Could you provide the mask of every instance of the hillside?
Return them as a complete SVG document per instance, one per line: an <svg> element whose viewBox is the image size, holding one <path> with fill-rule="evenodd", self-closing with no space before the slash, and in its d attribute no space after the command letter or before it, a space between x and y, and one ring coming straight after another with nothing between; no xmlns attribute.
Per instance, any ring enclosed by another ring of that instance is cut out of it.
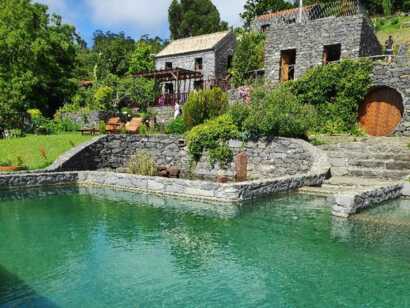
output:
<svg viewBox="0 0 410 308"><path fill-rule="evenodd" d="M372 19L376 29L376 34L380 42L383 46L389 35L392 35L395 43L396 52L397 52L398 46L402 44L408 44L409 48L408 52L410 56L410 16L393 16L389 17L379 17Z"/></svg>

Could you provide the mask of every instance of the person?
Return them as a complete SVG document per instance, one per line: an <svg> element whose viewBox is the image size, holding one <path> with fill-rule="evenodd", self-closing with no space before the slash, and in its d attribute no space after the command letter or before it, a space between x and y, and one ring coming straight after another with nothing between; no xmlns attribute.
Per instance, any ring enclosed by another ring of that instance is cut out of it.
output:
<svg viewBox="0 0 410 308"><path fill-rule="evenodd" d="M388 39L387 41L386 39L385 45L387 58L387 62L390 64L392 62L393 48L394 44L392 36L390 35Z"/></svg>
<svg viewBox="0 0 410 308"><path fill-rule="evenodd" d="M178 101L175 104L174 119L176 119L181 113L181 106Z"/></svg>

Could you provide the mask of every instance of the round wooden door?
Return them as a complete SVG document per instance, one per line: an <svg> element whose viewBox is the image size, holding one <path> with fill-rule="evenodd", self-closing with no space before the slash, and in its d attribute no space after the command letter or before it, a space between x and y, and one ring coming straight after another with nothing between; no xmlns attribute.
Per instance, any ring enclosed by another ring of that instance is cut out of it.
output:
<svg viewBox="0 0 410 308"><path fill-rule="evenodd" d="M402 97L396 90L386 87L380 87L370 90L359 109L359 120L361 128L365 130L370 136L386 136L392 134L399 123L400 123L403 113Z"/></svg>

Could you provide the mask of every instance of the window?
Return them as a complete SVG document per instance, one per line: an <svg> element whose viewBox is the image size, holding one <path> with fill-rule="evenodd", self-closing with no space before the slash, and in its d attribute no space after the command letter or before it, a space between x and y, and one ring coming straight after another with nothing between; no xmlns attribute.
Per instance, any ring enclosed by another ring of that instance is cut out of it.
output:
<svg viewBox="0 0 410 308"><path fill-rule="evenodd" d="M341 57L341 44L336 44L332 45L328 45L324 46L323 53L323 64L327 64L330 62L339 61Z"/></svg>
<svg viewBox="0 0 410 308"><path fill-rule="evenodd" d="M265 24L261 26L261 32L267 32L270 28L270 24Z"/></svg>
<svg viewBox="0 0 410 308"><path fill-rule="evenodd" d="M232 68L233 58L233 56L231 55L229 55L227 61L227 69L228 69Z"/></svg>
<svg viewBox="0 0 410 308"><path fill-rule="evenodd" d="M166 62L165 65L165 69L172 69L173 67L173 66L172 62Z"/></svg>
<svg viewBox="0 0 410 308"><path fill-rule="evenodd" d="M280 70L280 81L284 81L293 80L295 76L296 51L296 49L292 49L288 50L285 50L281 51Z"/></svg>
<svg viewBox="0 0 410 308"><path fill-rule="evenodd" d="M201 58L195 58L195 70L202 70L203 68L203 59Z"/></svg>

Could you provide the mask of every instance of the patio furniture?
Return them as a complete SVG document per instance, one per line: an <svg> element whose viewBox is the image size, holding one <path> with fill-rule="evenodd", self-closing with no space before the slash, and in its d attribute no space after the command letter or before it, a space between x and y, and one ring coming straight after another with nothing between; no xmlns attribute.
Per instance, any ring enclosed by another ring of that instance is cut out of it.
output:
<svg viewBox="0 0 410 308"><path fill-rule="evenodd" d="M125 124L125 126L126 132L132 134L137 134L143 122L143 118L139 117L135 117Z"/></svg>
<svg viewBox="0 0 410 308"><path fill-rule="evenodd" d="M120 118L118 117L113 117L109 119L106 124L106 132L109 133L117 133L122 129L123 125Z"/></svg>

